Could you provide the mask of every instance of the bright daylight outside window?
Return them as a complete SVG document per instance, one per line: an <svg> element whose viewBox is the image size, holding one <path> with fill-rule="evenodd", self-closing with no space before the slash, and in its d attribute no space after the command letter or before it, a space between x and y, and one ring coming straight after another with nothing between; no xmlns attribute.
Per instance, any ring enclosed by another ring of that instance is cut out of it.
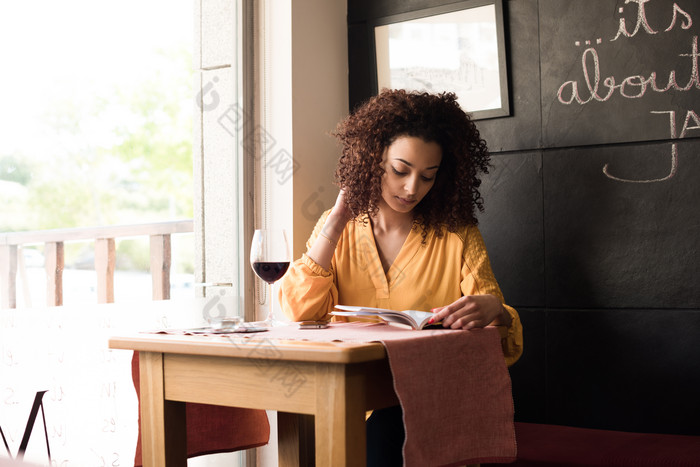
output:
<svg viewBox="0 0 700 467"><path fill-rule="evenodd" d="M83 0L33 0L0 3L0 116L0 232L149 223L192 218L192 25L192 5L191 1ZM151 299L148 237L116 241L115 301ZM94 254L92 242L65 243L64 304L95 303L93 262ZM31 294L22 293L22 281L39 284L46 279L43 269L43 244L22 248L23 267L19 268L17 306L44 306L45 286L31 287ZM191 234L172 235L172 296L192 296L193 238Z"/></svg>
<svg viewBox="0 0 700 467"><path fill-rule="evenodd" d="M138 406L131 374L131 352L108 349L106 340L118 330L162 321L156 311L150 313L138 304L146 302L153 308L167 303L152 301L149 235L158 232L129 229L130 237L115 236L114 304L96 305L105 288L97 288L94 232L116 226L149 225L193 218L193 193L192 128L194 104L192 57L194 15L192 0L25 0L0 2L0 250L0 350L0 432L0 464L7 458L23 458L34 465L71 466L133 465L138 433ZM194 237L192 233L172 234L171 298L193 298ZM61 280L49 281L44 267L60 256L44 246L63 240L65 265L62 277L62 307L47 306ZM54 229L78 229L88 240L56 239ZM33 234L34 243L15 240L29 238L25 231L41 231L43 236ZM30 409L41 396L41 413ZM31 430L28 445L22 445L26 431ZM11 270L17 257L16 284Z"/></svg>

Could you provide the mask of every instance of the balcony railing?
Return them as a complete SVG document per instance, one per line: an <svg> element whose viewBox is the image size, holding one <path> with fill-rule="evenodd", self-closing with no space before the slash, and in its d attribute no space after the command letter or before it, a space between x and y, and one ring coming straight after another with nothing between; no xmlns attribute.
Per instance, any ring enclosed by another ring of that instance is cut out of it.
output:
<svg viewBox="0 0 700 467"><path fill-rule="evenodd" d="M44 248L47 291L46 300L48 306L61 306L63 300L64 243L76 241L94 241L95 256L94 263L97 280L97 303L114 303L114 276L116 260L115 238L150 236L150 269L152 281L152 296L154 300L168 299L170 295L171 234L193 233L193 220L181 220L177 221L144 224L34 231L4 233L0 233L0 308L17 308L17 287L18 251L25 245L43 244Z"/></svg>

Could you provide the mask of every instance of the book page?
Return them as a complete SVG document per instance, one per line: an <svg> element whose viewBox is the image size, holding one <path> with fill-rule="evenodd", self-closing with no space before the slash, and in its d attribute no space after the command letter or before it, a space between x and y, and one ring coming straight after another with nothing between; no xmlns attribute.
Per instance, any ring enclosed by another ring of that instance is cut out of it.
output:
<svg viewBox="0 0 700 467"><path fill-rule="evenodd" d="M378 316L387 321L406 324L410 325L413 329L420 329L433 315L433 313L416 310L411 310L399 311L387 309L354 306L336 305L335 308L343 311L334 311L332 314L343 316Z"/></svg>

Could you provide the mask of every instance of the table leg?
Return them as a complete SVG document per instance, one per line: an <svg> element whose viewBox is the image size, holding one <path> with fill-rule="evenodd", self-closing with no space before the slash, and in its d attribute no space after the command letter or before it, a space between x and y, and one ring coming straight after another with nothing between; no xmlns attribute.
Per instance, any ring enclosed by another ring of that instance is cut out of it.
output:
<svg viewBox="0 0 700 467"><path fill-rule="evenodd" d="M166 401L164 395L163 354L154 352L141 352L139 356L141 414L140 418L142 438L142 461L144 467L166 466L171 467L186 467L187 463L186 450L186 433L185 404L181 402Z"/></svg>
<svg viewBox="0 0 700 467"><path fill-rule="evenodd" d="M352 365L332 364L318 364L317 369L315 430L316 466L364 466L366 462L365 394L364 379L363 373L354 369Z"/></svg>
<svg viewBox="0 0 700 467"><path fill-rule="evenodd" d="M314 467L314 417L310 415L299 414L283 412L277 412L278 434L278 455L280 467Z"/></svg>

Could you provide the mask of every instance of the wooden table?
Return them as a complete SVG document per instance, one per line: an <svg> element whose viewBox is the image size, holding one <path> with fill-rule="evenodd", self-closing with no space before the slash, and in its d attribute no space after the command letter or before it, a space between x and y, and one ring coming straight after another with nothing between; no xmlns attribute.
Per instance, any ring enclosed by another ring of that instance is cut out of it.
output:
<svg viewBox="0 0 700 467"><path fill-rule="evenodd" d="M143 334L110 338L109 348L139 351L143 466L186 466L185 402L190 402L278 411L279 466L308 465L309 452L304 442L304 432L313 416L316 466L365 465L366 451L365 411L398 404L385 349L381 343L364 343L273 341L260 336L253 340L219 337Z"/></svg>

